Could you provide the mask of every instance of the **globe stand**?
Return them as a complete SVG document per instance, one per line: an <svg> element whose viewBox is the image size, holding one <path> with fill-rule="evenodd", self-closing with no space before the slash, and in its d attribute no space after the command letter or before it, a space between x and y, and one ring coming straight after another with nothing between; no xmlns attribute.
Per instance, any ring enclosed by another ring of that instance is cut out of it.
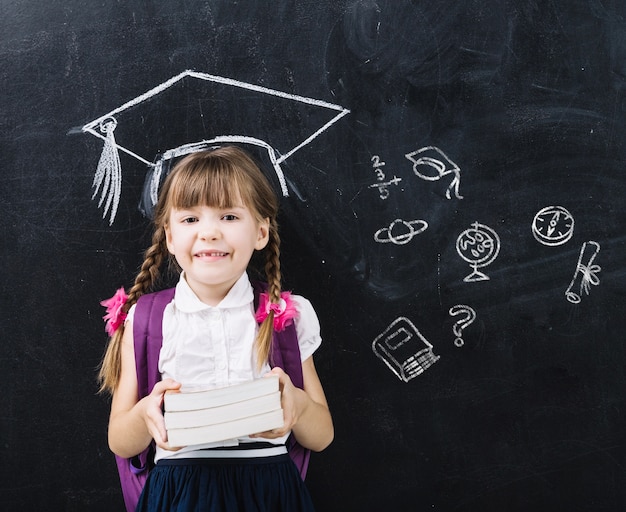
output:
<svg viewBox="0 0 626 512"><path fill-rule="evenodd" d="M478 267L474 266L472 266L473 270L471 274L467 275L463 280L465 282L478 282L483 281L490 280L489 276L488 276L482 272L478 271Z"/></svg>

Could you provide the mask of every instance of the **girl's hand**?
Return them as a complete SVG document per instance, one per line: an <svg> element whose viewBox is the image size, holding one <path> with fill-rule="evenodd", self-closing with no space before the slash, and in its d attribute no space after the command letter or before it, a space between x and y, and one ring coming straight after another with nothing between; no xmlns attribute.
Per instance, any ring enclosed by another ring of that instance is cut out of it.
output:
<svg viewBox="0 0 626 512"><path fill-rule="evenodd" d="M303 392L294 386L289 376L280 367L276 367L264 376L277 375L279 378L279 387L281 394L281 406L283 410L284 422L283 427L260 433L251 435L252 438L265 438L272 439L282 437L291 431L298 421L299 416L298 411L298 394Z"/></svg>
<svg viewBox="0 0 626 512"><path fill-rule="evenodd" d="M295 387L286 373L281 368L275 368L267 375L278 375L284 419L283 427L251 436L271 439L284 436L291 430L297 440L301 445L314 451L320 451L326 448L332 441L334 437L334 429L330 413L323 389L318 377L312 357L308 357L302 364L303 373L304 389Z"/></svg>
<svg viewBox="0 0 626 512"><path fill-rule="evenodd" d="M167 441L167 435L162 408L165 391L175 390L180 390L181 384L171 379L166 379L157 383L150 394L142 399L143 415L144 420L149 433L159 447L166 450L175 451L181 447L170 447Z"/></svg>

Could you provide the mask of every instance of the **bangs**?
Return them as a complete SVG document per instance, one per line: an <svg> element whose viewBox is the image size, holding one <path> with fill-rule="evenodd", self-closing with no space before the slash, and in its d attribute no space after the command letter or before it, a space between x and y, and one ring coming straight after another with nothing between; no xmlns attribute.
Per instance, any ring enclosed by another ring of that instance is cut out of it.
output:
<svg viewBox="0 0 626 512"><path fill-rule="evenodd" d="M200 206L220 209L238 207L248 208L257 220L275 219L278 212L278 201L269 182L254 160L238 147L225 146L213 150L201 151L189 154L176 163L164 182L156 207L154 221L156 226L166 226L171 209L188 209Z"/></svg>
<svg viewBox="0 0 626 512"><path fill-rule="evenodd" d="M238 206L251 206L251 192L245 176L237 167L221 159L211 159L209 155L207 159L196 159L192 161L183 161L179 164L181 168L177 171L169 192L169 198L170 206L176 209L184 209L199 206L206 206L216 208L228 208ZM206 165L208 160L213 160L210 165Z"/></svg>

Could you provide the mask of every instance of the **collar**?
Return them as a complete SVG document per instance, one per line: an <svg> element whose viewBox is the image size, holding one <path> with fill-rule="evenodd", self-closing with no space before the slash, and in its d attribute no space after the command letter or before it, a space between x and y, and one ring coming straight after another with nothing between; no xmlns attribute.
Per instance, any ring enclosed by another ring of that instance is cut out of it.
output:
<svg viewBox="0 0 626 512"><path fill-rule="evenodd" d="M176 286L174 301L176 308L181 311L187 313L192 313L205 310L236 308L248 305L253 302L254 296L253 290L246 271L245 271L232 287L222 301L215 307L210 306L202 302L193 291L188 284L183 270Z"/></svg>

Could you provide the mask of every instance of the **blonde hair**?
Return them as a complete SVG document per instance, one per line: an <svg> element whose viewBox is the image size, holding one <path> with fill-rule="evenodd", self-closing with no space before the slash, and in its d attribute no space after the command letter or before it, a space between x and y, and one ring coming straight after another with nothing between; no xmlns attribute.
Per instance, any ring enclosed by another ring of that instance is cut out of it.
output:
<svg viewBox="0 0 626 512"><path fill-rule="evenodd" d="M124 307L126 313L142 294L154 291L164 265L168 261L179 268L167 249L165 232L170 212L174 208L181 209L200 205L220 208L232 206L240 199L254 213L259 221L269 218L269 239L265 251L265 277L267 281L269 300L275 303L279 301L281 292L280 243L277 220L278 200L268 180L253 159L243 150L234 146L224 146L216 149L192 153L177 163L164 182L154 214L152 244L145 252L143 263L128 294L128 300ZM121 371L121 342L124 331L123 324L109 340L99 371L100 392L113 393L118 384ZM272 338L274 313L270 313L261 325L256 340L257 363L259 368L269 359Z"/></svg>

